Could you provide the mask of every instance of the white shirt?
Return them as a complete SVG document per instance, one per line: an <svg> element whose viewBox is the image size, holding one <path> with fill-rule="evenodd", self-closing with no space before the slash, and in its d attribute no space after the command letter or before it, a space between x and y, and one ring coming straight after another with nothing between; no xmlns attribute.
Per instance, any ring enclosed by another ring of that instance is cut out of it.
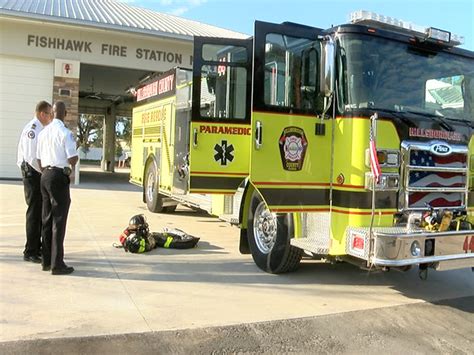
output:
<svg viewBox="0 0 474 355"><path fill-rule="evenodd" d="M35 117L27 123L24 128L20 136L18 145L17 162L18 167L21 167L21 163L24 161L26 162L39 172L41 172L37 158L37 144L39 133L43 130L43 126L38 118Z"/></svg>
<svg viewBox="0 0 474 355"><path fill-rule="evenodd" d="M70 166L68 159L77 156L76 143L72 133L69 129L67 129L62 121L56 118L54 118L43 130L39 135L37 149L37 157L41 162L42 168L49 166L62 168Z"/></svg>

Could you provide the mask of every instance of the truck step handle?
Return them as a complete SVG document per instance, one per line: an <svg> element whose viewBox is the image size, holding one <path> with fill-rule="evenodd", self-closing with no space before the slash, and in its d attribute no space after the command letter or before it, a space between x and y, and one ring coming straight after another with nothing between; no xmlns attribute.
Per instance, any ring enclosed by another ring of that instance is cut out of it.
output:
<svg viewBox="0 0 474 355"><path fill-rule="evenodd" d="M193 131L193 147L197 147L198 141L198 132L196 128L194 128Z"/></svg>
<svg viewBox="0 0 474 355"><path fill-rule="evenodd" d="M261 148L262 144L263 125L262 124L260 121L256 121L255 140L255 147L257 150Z"/></svg>

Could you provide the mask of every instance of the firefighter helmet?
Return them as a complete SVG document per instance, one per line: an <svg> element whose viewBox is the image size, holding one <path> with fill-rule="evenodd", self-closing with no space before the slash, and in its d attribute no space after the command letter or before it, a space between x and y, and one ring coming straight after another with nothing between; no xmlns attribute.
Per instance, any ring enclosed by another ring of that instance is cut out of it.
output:
<svg viewBox="0 0 474 355"><path fill-rule="evenodd" d="M128 229L133 232L141 234L147 234L148 232L148 224L144 215L140 214L141 215L136 215L134 216L130 219Z"/></svg>
<svg viewBox="0 0 474 355"><path fill-rule="evenodd" d="M125 242L124 249L132 253L142 253L146 251L145 248L145 240L142 236L135 234L137 233L132 233L126 238Z"/></svg>

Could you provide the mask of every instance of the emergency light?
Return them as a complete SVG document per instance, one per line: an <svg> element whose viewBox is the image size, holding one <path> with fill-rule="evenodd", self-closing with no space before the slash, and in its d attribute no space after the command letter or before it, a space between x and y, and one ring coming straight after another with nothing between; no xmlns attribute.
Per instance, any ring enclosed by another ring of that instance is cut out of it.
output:
<svg viewBox="0 0 474 355"><path fill-rule="evenodd" d="M393 30L397 30L410 33L421 39L444 43L455 46L464 44L464 37L453 34L448 31L443 30L431 27L426 27L414 24L413 23L382 15L367 11L360 10L350 13L350 22L354 23L370 25L376 27L385 28Z"/></svg>

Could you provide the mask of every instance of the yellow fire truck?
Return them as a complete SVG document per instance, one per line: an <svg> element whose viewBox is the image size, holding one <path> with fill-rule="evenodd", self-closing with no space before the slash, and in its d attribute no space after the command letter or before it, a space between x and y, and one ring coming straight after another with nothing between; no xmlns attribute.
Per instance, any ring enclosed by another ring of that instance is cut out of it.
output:
<svg viewBox="0 0 474 355"><path fill-rule="evenodd" d="M427 268L448 269L474 266L474 138L474 53L457 47L463 39L444 30L422 27L363 11L352 13L350 23L325 30L292 23L275 24L256 21L254 37L244 40L195 37L193 71L176 68L137 87L137 104L133 111L133 128L131 181L143 187L143 198L152 212L173 212L178 202L202 209L238 225L241 229L240 252L251 254L258 267L272 274L295 270L304 255L327 260L342 260L365 267L404 270L419 264L421 277L426 276ZM371 158L369 142L375 147Z"/></svg>

